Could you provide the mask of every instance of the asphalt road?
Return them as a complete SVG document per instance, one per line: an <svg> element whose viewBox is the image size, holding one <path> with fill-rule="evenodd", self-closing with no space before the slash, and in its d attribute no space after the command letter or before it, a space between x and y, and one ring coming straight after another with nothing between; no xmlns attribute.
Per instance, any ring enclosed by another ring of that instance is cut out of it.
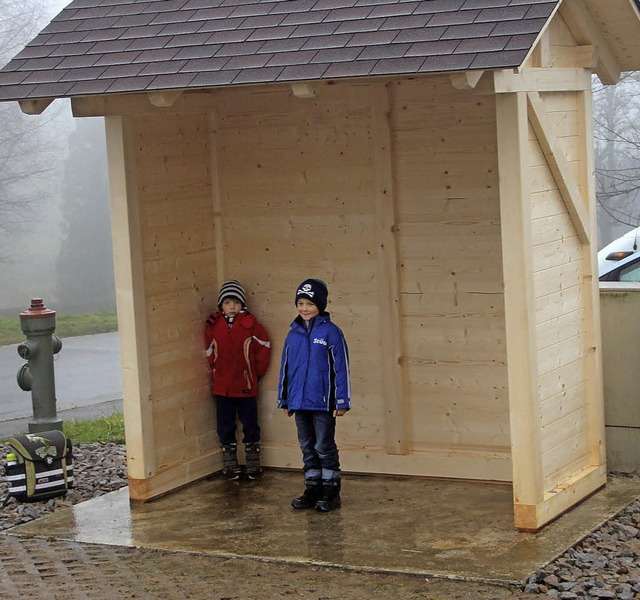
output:
<svg viewBox="0 0 640 600"><path fill-rule="evenodd" d="M78 337L62 338L62 350L55 356L54 367L58 418L67 420L95 418L122 411L122 386L118 332ZM17 354L17 345L0 346L0 437L6 437L28 429L28 421L33 418L31 393L20 390L16 380L17 370L26 362Z"/></svg>

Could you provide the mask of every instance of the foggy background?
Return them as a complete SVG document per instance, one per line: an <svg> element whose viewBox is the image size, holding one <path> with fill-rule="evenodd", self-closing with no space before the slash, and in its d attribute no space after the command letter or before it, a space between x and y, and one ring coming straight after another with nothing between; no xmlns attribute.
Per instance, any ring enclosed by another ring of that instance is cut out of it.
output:
<svg viewBox="0 0 640 600"><path fill-rule="evenodd" d="M89 312L115 309L115 298L109 213L104 122L102 118L73 119L69 101L57 100L38 116L24 115L16 103L0 103L0 314L12 315L28 308L32 297L42 297L46 305L62 312ZM0 65L4 65L71 0L0 0Z"/></svg>
<svg viewBox="0 0 640 600"><path fill-rule="evenodd" d="M15 315L29 307L31 298L42 297L47 306L64 313L115 309L115 298L109 213L104 125L103 118L72 118L69 101L57 100L39 116L23 115L17 103L0 103L0 315ZM620 85L605 87L594 77L594 101L599 248L640 224L640 73L624 74ZM0 0L0 66L6 64L70 0Z"/></svg>

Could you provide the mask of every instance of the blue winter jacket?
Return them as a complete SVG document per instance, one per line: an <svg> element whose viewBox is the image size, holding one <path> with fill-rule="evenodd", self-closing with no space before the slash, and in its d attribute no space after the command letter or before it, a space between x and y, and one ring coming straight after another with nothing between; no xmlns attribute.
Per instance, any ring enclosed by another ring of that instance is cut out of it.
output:
<svg viewBox="0 0 640 600"><path fill-rule="evenodd" d="M324 411L331 412L335 409L350 410L350 383L348 349L343 333L337 325L331 322L329 314L325 312L311 319L308 329L300 316L295 319L286 338L282 354L278 392L278 408L286 408L290 411L303 410Z"/></svg>

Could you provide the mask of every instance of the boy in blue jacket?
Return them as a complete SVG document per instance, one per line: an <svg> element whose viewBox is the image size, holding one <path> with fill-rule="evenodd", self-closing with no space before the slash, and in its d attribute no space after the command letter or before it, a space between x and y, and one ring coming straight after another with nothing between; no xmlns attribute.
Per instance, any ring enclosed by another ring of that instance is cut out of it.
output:
<svg viewBox="0 0 640 600"><path fill-rule="evenodd" d="M321 512L328 512L340 506L341 475L338 450L335 440L336 417L343 416L350 408L350 384L348 350L344 335L338 326L331 322L329 313L325 311L327 303L328 290L325 283L318 279L308 279L301 283L296 292L295 304L299 314L292 324L283 348L278 391L278 407L295 416L298 438L303 457L305 490L303 494L291 502L294 509L314 508Z"/></svg>

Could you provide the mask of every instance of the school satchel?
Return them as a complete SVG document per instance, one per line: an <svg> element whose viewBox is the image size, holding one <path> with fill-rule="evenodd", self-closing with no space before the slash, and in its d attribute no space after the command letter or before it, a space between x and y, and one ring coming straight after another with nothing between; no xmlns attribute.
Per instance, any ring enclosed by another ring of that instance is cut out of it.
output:
<svg viewBox="0 0 640 600"><path fill-rule="evenodd" d="M64 496L73 483L73 467L72 444L61 431L54 430L15 436L8 439L8 443L16 456L16 462L7 463L5 470L8 487L8 495L4 501L5 506L11 496L20 501L39 501L58 496Z"/></svg>

